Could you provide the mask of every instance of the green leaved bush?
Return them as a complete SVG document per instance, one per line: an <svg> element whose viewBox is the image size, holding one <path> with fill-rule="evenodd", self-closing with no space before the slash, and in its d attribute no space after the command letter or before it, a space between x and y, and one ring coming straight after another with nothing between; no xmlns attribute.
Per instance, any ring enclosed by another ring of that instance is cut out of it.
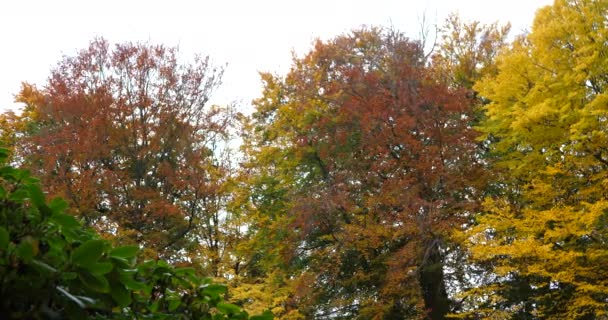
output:
<svg viewBox="0 0 608 320"><path fill-rule="evenodd" d="M238 319L266 320L274 318L270 312L251 317L238 306L223 302L227 289L224 285L213 283L211 279L197 276L193 268L179 268L161 260L137 262L139 248L135 246L113 247L110 241L101 238L92 230L84 228L76 218L65 213L68 204L58 197L48 202L38 181L27 171L6 165L0 168L0 315L8 319ZM6 163L8 151L0 148L0 163Z"/></svg>

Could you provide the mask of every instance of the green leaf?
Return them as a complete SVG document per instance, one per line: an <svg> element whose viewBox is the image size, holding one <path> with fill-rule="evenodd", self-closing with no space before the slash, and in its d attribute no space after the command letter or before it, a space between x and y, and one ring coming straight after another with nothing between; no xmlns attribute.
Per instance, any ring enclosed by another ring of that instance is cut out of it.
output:
<svg viewBox="0 0 608 320"><path fill-rule="evenodd" d="M157 312L159 307L159 301L156 301L150 305L149 310L153 313Z"/></svg>
<svg viewBox="0 0 608 320"><path fill-rule="evenodd" d="M174 275L173 278L174 283L175 283L185 288L189 288L196 287L190 282L188 280L181 276Z"/></svg>
<svg viewBox="0 0 608 320"><path fill-rule="evenodd" d="M141 270L148 269L154 269L156 266L156 261L154 260L147 260L139 264L138 268Z"/></svg>
<svg viewBox="0 0 608 320"><path fill-rule="evenodd" d="M48 205L54 214L60 213L64 211L64 210L68 208L68 204L65 200L60 197L56 197L52 199Z"/></svg>
<svg viewBox="0 0 608 320"><path fill-rule="evenodd" d="M17 250L17 256L23 260L28 261L30 261L35 255L36 250L37 252L37 248L35 248L35 241L30 238L32 237L27 237L22 240L22 242L18 245Z"/></svg>
<svg viewBox="0 0 608 320"><path fill-rule="evenodd" d="M6 162L7 158L9 157L10 153L9 149L5 148L0 148L0 162L2 163Z"/></svg>
<svg viewBox="0 0 608 320"><path fill-rule="evenodd" d="M16 169L14 172L14 173L18 180L25 181L37 182L38 180L34 178L31 177L31 174L29 170L20 169Z"/></svg>
<svg viewBox="0 0 608 320"><path fill-rule="evenodd" d="M96 300L90 297L79 295L75 297L79 298L82 301L88 303L90 305L94 305L96 302Z"/></svg>
<svg viewBox="0 0 608 320"><path fill-rule="evenodd" d="M180 306L181 302L181 300L171 300L170 302L169 300L169 304L168 308L171 312L175 310Z"/></svg>
<svg viewBox="0 0 608 320"><path fill-rule="evenodd" d="M122 270L120 271L119 272L119 279L122 284L124 284L127 289L132 290L139 290L143 288L144 288L145 284L138 281L133 278L134 272L126 271Z"/></svg>
<svg viewBox="0 0 608 320"><path fill-rule="evenodd" d="M110 294L113 299L117 303L122 307L125 307L131 304L132 300L130 291L125 288L124 286L119 283L114 285L112 285Z"/></svg>
<svg viewBox="0 0 608 320"><path fill-rule="evenodd" d="M96 263L97 261L102 255L104 251L104 247L106 242L103 240L89 240L77 248L72 252L72 262L78 265L86 268Z"/></svg>
<svg viewBox="0 0 608 320"><path fill-rule="evenodd" d="M10 239L9 233L4 227L0 227L0 250L5 250L7 247L9 243Z"/></svg>
<svg viewBox="0 0 608 320"><path fill-rule="evenodd" d="M65 280L71 280L76 279L78 275L74 272L65 272L61 274L61 278Z"/></svg>
<svg viewBox="0 0 608 320"><path fill-rule="evenodd" d="M65 289L61 287L56 287L57 290L62 294L68 298L72 301L76 303L79 307L84 309L86 307L85 303L75 296L70 293Z"/></svg>
<svg viewBox="0 0 608 320"><path fill-rule="evenodd" d="M126 268L128 268L132 266L133 264L132 262L126 259L117 257L110 257L112 256L108 257L112 260L117 267Z"/></svg>
<svg viewBox="0 0 608 320"><path fill-rule="evenodd" d="M166 261L162 260L158 260L157 263L157 267L160 268L170 269L171 268L171 264L170 266Z"/></svg>
<svg viewBox="0 0 608 320"><path fill-rule="evenodd" d="M110 251L109 256L112 257L122 258L126 259L133 258L136 256L139 251L139 247L135 246L123 246L114 249Z"/></svg>
<svg viewBox="0 0 608 320"><path fill-rule="evenodd" d="M48 272L53 273L58 272L56 271L58 270L53 267L42 261L36 259L32 259L31 262L37 269L44 272Z"/></svg>
<svg viewBox="0 0 608 320"><path fill-rule="evenodd" d="M97 292L106 293L110 292L110 286L106 278L102 276L98 276L90 274L86 272L79 273L79 277L83 284L89 288Z"/></svg>
<svg viewBox="0 0 608 320"><path fill-rule="evenodd" d="M46 239L46 241L50 248L56 252L60 252L62 255L66 255L65 248L67 244L65 240L65 239L55 236L54 237L50 237Z"/></svg>
<svg viewBox="0 0 608 320"><path fill-rule="evenodd" d="M182 267L184 268L175 268L174 271L175 277L181 282L184 287L199 287L201 284L201 280L202 279L197 276L194 268L186 267Z"/></svg>
<svg viewBox="0 0 608 320"><path fill-rule="evenodd" d="M41 210L39 210L37 206L28 206L30 207L25 207L27 208L26 215L27 219L32 223L38 224L40 220L39 218L41 217ZM45 216L47 215L42 215Z"/></svg>
<svg viewBox="0 0 608 320"><path fill-rule="evenodd" d="M274 318L274 316L271 311L267 310L260 315L251 316L250 319L251 320L273 320Z"/></svg>
<svg viewBox="0 0 608 320"><path fill-rule="evenodd" d="M87 270L96 275L102 275L111 272L114 266L112 263L108 262L99 262L101 263L96 263L86 267Z"/></svg>
<svg viewBox="0 0 608 320"><path fill-rule="evenodd" d="M79 238L79 234L76 231L78 230L74 228L63 228L62 233L62 234L69 243L70 241L70 243Z"/></svg>
<svg viewBox="0 0 608 320"><path fill-rule="evenodd" d="M195 269L191 267L179 267L174 269L174 273L177 275L194 275L195 273Z"/></svg>
<svg viewBox="0 0 608 320"><path fill-rule="evenodd" d="M19 203L24 201L29 195L29 194L26 190L22 189L18 189L16 190L10 194L9 199L9 200L14 201Z"/></svg>
<svg viewBox="0 0 608 320"><path fill-rule="evenodd" d="M61 227L65 229L78 228L81 226L79 222L72 216L67 214L61 213L54 213L50 218L51 221L55 223Z"/></svg>
<svg viewBox="0 0 608 320"><path fill-rule="evenodd" d="M6 180L9 181L13 182L16 180L15 173L18 170L10 166L5 166L0 168L0 176Z"/></svg>
<svg viewBox="0 0 608 320"><path fill-rule="evenodd" d="M227 287L223 285L217 284L211 284L202 288L201 293L201 295L206 295L211 297L212 298L218 298L221 294L225 294L227 291Z"/></svg>
<svg viewBox="0 0 608 320"><path fill-rule="evenodd" d="M227 315L236 314L241 312L241 308L233 304L227 303L221 303L221 302L217 304L216 308L221 312Z"/></svg>
<svg viewBox="0 0 608 320"><path fill-rule="evenodd" d="M45 198L44 194L42 191L41 187L37 184L30 184L26 186L29 193L29 196L32 202L35 206L39 208L46 207Z"/></svg>

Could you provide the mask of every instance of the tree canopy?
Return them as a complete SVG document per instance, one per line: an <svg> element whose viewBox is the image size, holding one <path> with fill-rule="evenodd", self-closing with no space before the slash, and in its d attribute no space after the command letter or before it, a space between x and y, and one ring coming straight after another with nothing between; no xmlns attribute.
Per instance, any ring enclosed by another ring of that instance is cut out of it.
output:
<svg viewBox="0 0 608 320"><path fill-rule="evenodd" d="M226 148L235 116L231 107L208 106L207 102L212 92L220 83L223 69L212 65L207 57L196 56L192 64L180 63L178 49L146 43L125 43L112 47L103 39L97 39L74 57L64 57L53 70L45 87L41 89L26 83L16 99L27 105L20 116L5 117L7 122L14 123L4 135L9 142L16 136L21 137L19 143L14 143L13 153L16 160L42 179L51 194L64 197L70 204L70 211L83 219L85 223L121 243L143 245L148 256L189 261L198 260L213 276L218 276L235 231L230 224L230 217L220 213L227 196L224 186L233 167L228 156L230 150Z"/></svg>
<svg viewBox="0 0 608 320"><path fill-rule="evenodd" d="M208 57L199 56L184 64L177 48L141 43L110 44L104 39L94 39L88 48L60 60L43 86L24 83L16 99L26 105L21 112L0 115L0 161L12 163L0 169L0 313L8 318L57 319L291 319L608 319L608 199L608 97L608 0L558 0L538 11L531 30L508 40L509 26L463 21L453 13L437 31L436 45L429 52L428 39L412 39L394 28L362 27L326 40L317 40L306 54L294 56L287 74L261 73L262 89L250 113L238 113L235 105L213 106L207 101L221 83L223 68L212 66Z"/></svg>
<svg viewBox="0 0 608 320"><path fill-rule="evenodd" d="M495 276L492 281L471 291L487 306L474 312L531 315L545 319L600 319L606 316L606 284L605 273L607 253L605 240L606 200L605 186L606 170L606 58L606 16L608 1L556 1L554 5L539 10L531 32L516 39L511 48L498 57L498 73L479 82L475 88L491 102L484 108L487 118L479 128L490 141L492 169L496 174L496 194L486 200L484 213L479 216L474 227L467 231L473 257L480 261L491 261Z"/></svg>
<svg viewBox="0 0 608 320"><path fill-rule="evenodd" d="M451 245L450 230L463 222L476 205L475 199L482 166L477 160L476 132L469 125L474 105L463 88L449 86L434 78L418 42L409 40L401 33L376 29L362 29L326 42L317 42L313 50L302 58L296 58L292 69L285 78L263 75L265 87L263 97L255 101L256 109L250 122L246 150L251 160L254 188L250 196L259 217L256 222L282 236L273 240L281 243L282 264L287 262L296 287L309 286L303 291L293 293L306 317L328 318L425 316L428 309L433 318L443 318L451 309L445 285L444 264Z"/></svg>

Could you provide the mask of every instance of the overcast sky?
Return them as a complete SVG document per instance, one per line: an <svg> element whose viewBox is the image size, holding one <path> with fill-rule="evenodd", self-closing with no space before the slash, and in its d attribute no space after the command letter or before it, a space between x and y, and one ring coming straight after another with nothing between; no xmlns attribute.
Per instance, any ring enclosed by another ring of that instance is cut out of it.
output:
<svg viewBox="0 0 608 320"><path fill-rule="evenodd" d="M64 54L72 55L78 50L86 47L94 36L103 36L112 43L128 41L148 41L170 45L179 45L181 53L188 56L195 52L209 55L216 64L228 64L222 87L214 95L212 101L221 104L233 101L240 102L244 107L262 91L257 71L269 71L284 74L290 66L292 50L300 54L306 53L315 38L327 39L361 26L392 26L415 38L419 30L419 18L426 12L427 19L440 24L450 12L458 12L464 20L478 20L485 23L496 21L513 23L512 34L519 33L531 25L536 9L552 3L552 0L415 0L314 0L300 1L278 0L187 1L73 0L1 0L0 8L0 108L14 107L13 98L22 81L43 85L51 69Z"/></svg>

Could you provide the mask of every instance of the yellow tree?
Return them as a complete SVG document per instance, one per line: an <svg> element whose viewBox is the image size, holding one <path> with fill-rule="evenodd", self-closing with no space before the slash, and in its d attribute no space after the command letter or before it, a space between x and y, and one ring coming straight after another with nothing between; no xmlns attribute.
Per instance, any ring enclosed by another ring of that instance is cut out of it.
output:
<svg viewBox="0 0 608 320"><path fill-rule="evenodd" d="M21 91L16 97L15 101L25 104L25 106L18 115L10 110L0 114L0 145L11 150L13 161L18 163L21 160L14 151L15 147L24 143L24 137L34 132L40 117L34 105L44 104L45 96L34 86L23 82Z"/></svg>
<svg viewBox="0 0 608 320"><path fill-rule="evenodd" d="M483 96L491 101L485 108L487 118L481 126L492 152L491 163L495 173L494 195L485 201L485 212L463 236L468 240L474 260L495 266L490 281L478 281L478 286L468 291L470 313L490 317L511 318L574 319L602 319L608 316L608 296L607 199L606 186L608 182L608 96L606 90L608 83L608 30L607 26L608 0L590 0L580 1L556 0L554 4L538 11L531 33L518 38L509 50L498 58L498 74L483 80L474 87Z"/></svg>
<svg viewBox="0 0 608 320"><path fill-rule="evenodd" d="M510 30L510 24L500 25L496 22L488 25L482 24L478 21L465 22L456 14L450 14L440 29L439 40L437 51L431 58L432 64L436 79L441 80L451 85L470 89L476 81L480 80L482 76L496 73L496 66L495 59L500 50L505 46L506 38Z"/></svg>

